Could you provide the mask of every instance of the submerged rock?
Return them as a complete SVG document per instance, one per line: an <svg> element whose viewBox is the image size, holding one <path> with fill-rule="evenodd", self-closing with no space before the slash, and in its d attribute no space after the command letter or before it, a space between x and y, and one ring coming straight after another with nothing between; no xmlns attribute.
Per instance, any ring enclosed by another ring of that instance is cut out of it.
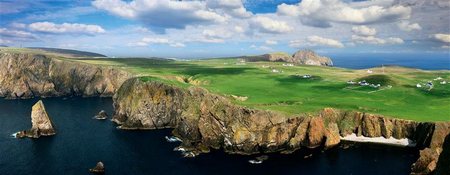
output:
<svg viewBox="0 0 450 175"><path fill-rule="evenodd" d="M56 133L52 122L45 109L45 107L42 101L43 100L39 100L34 106L33 104L31 116L32 128L29 130L17 132L16 137L20 138L25 137L38 138L41 136L48 136L55 135Z"/></svg>
<svg viewBox="0 0 450 175"><path fill-rule="evenodd" d="M105 172L105 168L103 162L99 161L101 162L98 162L94 168L89 169L89 172L97 174L103 174Z"/></svg>
<svg viewBox="0 0 450 175"><path fill-rule="evenodd" d="M94 116L94 119L100 120L104 120L108 118L108 117L107 113L103 110L101 110L98 114Z"/></svg>

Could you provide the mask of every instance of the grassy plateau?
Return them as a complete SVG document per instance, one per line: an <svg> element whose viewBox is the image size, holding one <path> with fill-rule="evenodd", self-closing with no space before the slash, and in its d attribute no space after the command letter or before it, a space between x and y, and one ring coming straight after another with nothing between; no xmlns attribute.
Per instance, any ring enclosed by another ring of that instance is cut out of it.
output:
<svg viewBox="0 0 450 175"><path fill-rule="evenodd" d="M105 66L111 66L126 70L142 77L143 80L157 80L185 88L191 86L199 86L230 98L234 103L252 108L277 111L289 114L314 113L326 107L331 107L346 110L353 110L419 121L450 121L450 83L440 84L444 81L450 82L450 71L446 70L438 71L429 71L400 67L371 68L372 74L366 69L357 70L333 67L307 66L309 65L285 66L280 62L240 62L238 58L229 58L188 61L177 61L158 59L130 58L107 58L95 59L58 57L61 59ZM346 83L350 80L356 82L365 80L370 84L381 84L378 88ZM433 84L433 89L425 86L430 80ZM311 78L303 78L302 75L311 75ZM423 86L418 89L417 84Z"/></svg>

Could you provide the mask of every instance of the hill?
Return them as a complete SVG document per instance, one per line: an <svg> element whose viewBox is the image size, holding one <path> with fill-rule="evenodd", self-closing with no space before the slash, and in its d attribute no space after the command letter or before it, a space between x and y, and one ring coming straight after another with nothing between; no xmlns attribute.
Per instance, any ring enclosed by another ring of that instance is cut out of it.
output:
<svg viewBox="0 0 450 175"><path fill-rule="evenodd" d="M58 54L62 54L67 55L71 57L107 57L107 56L102 54L91 52L83 51L68 49L53 48L37 47L29 47L27 48L34 49L42 50L44 51Z"/></svg>

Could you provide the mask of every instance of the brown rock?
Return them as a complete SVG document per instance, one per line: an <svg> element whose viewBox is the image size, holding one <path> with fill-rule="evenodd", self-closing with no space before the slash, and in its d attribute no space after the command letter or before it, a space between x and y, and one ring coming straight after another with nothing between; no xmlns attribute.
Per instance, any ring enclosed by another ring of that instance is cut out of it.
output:
<svg viewBox="0 0 450 175"><path fill-rule="evenodd" d="M307 147L314 148L320 146L321 146L322 143L324 139L325 133L325 129L324 122L322 118L323 117L312 117L310 123L309 122L308 137L308 143Z"/></svg>
<svg viewBox="0 0 450 175"><path fill-rule="evenodd" d="M38 138L41 136L46 136L55 135L56 133L53 124L46 111L43 103L40 99L34 106L33 104L31 115L32 128L29 130L24 131L17 133L17 137L21 138L26 136L27 137Z"/></svg>
<svg viewBox="0 0 450 175"><path fill-rule="evenodd" d="M89 172L96 174L104 174L105 172L105 168L103 162L99 161L101 162L98 162L94 168L89 169Z"/></svg>
<svg viewBox="0 0 450 175"><path fill-rule="evenodd" d="M338 125L335 123L329 123L327 128L325 136L326 136L325 148L330 148L335 146L339 144L340 142L340 138Z"/></svg>

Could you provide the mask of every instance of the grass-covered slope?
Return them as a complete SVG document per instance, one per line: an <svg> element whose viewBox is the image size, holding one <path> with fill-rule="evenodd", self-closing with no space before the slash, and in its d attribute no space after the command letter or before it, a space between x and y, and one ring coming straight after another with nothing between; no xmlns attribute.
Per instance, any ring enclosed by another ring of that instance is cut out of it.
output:
<svg viewBox="0 0 450 175"><path fill-rule="evenodd" d="M420 121L450 121L450 84L439 84L443 81L450 82L450 71L427 71L398 67L373 68L369 74L367 70L356 70L332 67L310 66L303 65L297 66L287 66L280 62L241 62L240 58L217 59L190 61L178 61L158 59L129 58L123 59L101 58L72 58L62 55L55 55L58 59L67 61L82 62L91 64L111 66L123 69L142 77L141 79L151 81L155 80L185 88L189 86L201 86L211 91L228 97L238 104L254 108L281 111L289 114L304 113L314 113L326 107L331 107L346 110L354 110ZM41 54L52 54L41 50L10 48L0 48L0 52L15 52ZM356 83L364 80L370 84L380 84L381 86L377 88L355 84L347 84L350 79ZM434 85L431 91L426 85L430 80ZM311 75L311 78L303 78L303 75ZM423 86L418 89L417 84Z"/></svg>
<svg viewBox="0 0 450 175"><path fill-rule="evenodd" d="M450 121L450 84L440 84L440 81L450 81L450 71L427 71L397 67L372 68L373 73L369 73L365 70L358 70L313 66L283 66L283 63L275 62L261 62L243 63L234 57L227 59L217 59L193 61L171 61L140 59L106 59L78 60L86 63L117 66L130 71L140 76L152 76L146 79L156 79L184 87L194 85L204 87L212 91L229 97L239 104L254 108L273 110L289 113L313 113L326 107L367 112L407 119L422 121ZM356 82L364 80L372 84L381 84L380 88L347 84L350 79ZM431 80L435 86L430 90L424 84ZM306 74L313 75L310 79L301 78ZM415 87L418 83L423 84L422 88ZM443 80L433 80L440 76ZM274 74L273 69L280 72Z"/></svg>

